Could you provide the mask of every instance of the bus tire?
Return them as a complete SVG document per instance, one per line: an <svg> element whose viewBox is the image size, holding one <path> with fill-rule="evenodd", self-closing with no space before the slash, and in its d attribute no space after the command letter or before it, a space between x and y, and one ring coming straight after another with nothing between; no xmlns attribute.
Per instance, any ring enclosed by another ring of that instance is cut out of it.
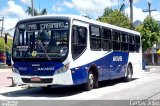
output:
<svg viewBox="0 0 160 106"><path fill-rule="evenodd" d="M94 85L94 77L95 77L92 71L89 71L88 74L87 83L84 84L84 89L87 91L89 91L93 89Z"/></svg>
<svg viewBox="0 0 160 106"><path fill-rule="evenodd" d="M125 75L124 80L126 82L128 82L132 80L132 77L133 73L132 75L133 70L131 64L128 64Z"/></svg>
<svg viewBox="0 0 160 106"><path fill-rule="evenodd" d="M98 88L99 87L98 80L98 74L94 73L94 88Z"/></svg>

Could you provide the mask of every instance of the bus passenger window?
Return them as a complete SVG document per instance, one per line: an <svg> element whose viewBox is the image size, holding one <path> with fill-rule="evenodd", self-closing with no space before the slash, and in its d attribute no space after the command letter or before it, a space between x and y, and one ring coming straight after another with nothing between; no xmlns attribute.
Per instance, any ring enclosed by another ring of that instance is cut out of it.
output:
<svg viewBox="0 0 160 106"><path fill-rule="evenodd" d="M139 53L140 49L140 36L135 35L135 42L134 46L135 48L135 52Z"/></svg>
<svg viewBox="0 0 160 106"><path fill-rule="evenodd" d="M112 48L112 41L111 43L112 38L111 33L111 29L103 28L103 36L102 34L103 38L103 44L102 42L103 45L102 46L104 51L110 51Z"/></svg>
<svg viewBox="0 0 160 106"><path fill-rule="evenodd" d="M128 52L128 37L127 33L123 32L121 32L121 40L122 38L121 43L121 50L127 52Z"/></svg>
<svg viewBox="0 0 160 106"><path fill-rule="evenodd" d="M131 52L135 52L134 41L134 35L129 35L129 51Z"/></svg>
<svg viewBox="0 0 160 106"><path fill-rule="evenodd" d="M121 41L120 43L121 39L120 36L120 32L118 31L114 31L112 32L113 40L113 50L121 50Z"/></svg>
<svg viewBox="0 0 160 106"><path fill-rule="evenodd" d="M101 43L102 39L100 33L100 28L96 26L90 26L90 46L91 50L100 50L101 48Z"/></svg>

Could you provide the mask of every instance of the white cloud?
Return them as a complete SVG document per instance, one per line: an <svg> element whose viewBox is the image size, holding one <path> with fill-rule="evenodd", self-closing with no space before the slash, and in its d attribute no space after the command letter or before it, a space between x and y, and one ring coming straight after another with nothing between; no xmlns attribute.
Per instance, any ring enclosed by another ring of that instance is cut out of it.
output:
<svg viewBox="0 0 160 106"><path fill-rule="evenodd" d="M14 34L14 29L16 28L14 28L19 19L17 18L8 18L10 17L6 18L5 17L4 24L5 22L4 26L4 30L8 32L12 35Z"/></svg>
<svg viewBox="0 0 160 106"><path fill-rule="evenodd" d="M53 5L52 8L54 12L60 12L64 9L60 7L61 6Z"/></svg>
<svg viewBox="0 0 160 106"><path fill-rule="evenodd" d="M143 21L146 17L148 14L143 12L144 11L140 8L136 8L138 7L133 6L133 21L139 20L143 22ZM129 7L125 9L125 13L128 14L129 18L130 16L130 7Z"/></svg>
<svg viewBox="0 0 160 106"><path fill-rule="evenodd" d="M103 13L105 8L107 7L111 7L117 5L118 5L118 4L117 0L73 0L70 2L69 2L65 0L63 3L63 5L64 5L69 8L76 8L80 13L81 14L86 14L94 17L101 16Z"/></svg>
<svg viewBox="0 0 160 106"><path fill-rule="evenodd" d="M139 2L141 0L133 0L133 4L135 4ZM129 0L124 0L126 1L124 2L129 4Z"/></svg>
<svg viewBox="0 0 160 106"><path fill-rule="evenodd" d="M15 27L15 25L19 19L17 18L11 18L7 17L7 19L6 17L4 21L5 25L4 23L4 28L9 28L9 29L14 27ZM8 29L7 29L7 30L8 30Z"/></svg>
<svg viewBox="0 0 160 106"><path fill-rule="evenodd" d="M5 16L14 15L19 18L23 18L27 17L27 15L24 10L20 5L15 4L15 2L13 1L8 1L7 6L5 7L0 11L0 15Z"/></svg>
<svg viewBox="0 0 160 106"><path fill-rule="evenodd" d="M142 12L144 11L140 8L136 8L138 7L133 6L133 21L140 20L142 23L143 21L149 13L147 12ZM160 21L160 12L156 11L154 12L152 12L151 15L153 18L159 21ZM125 9L125 13L128 14L129 18L130 16L130 8L129 7Z"/></svg>
<svg viewBox="0 0 160 106"><path fill-rule="evenodd" d="M6 6L0 10L0 16L4 16L4 27L5 31L14 27L18 20L28 17L29 17L25 12L23 8L19 5L18 5L13 1L8 1L7 4L7 6ZM1 24L0 27L2 27Z"/></svg>
<svg viewBox="0 0 160 106"><path fill-rule="evenodd" d="M159 11L155 11L151 13L151 16L158 21L160 21L160 12Z"/></svg>
<svg viewBox="0 0 160 106"><path fill-rule="evenodd" d="M65 0L63 2L63 4L69 8L73 8L74 6L73 2L68 2Z"/></svg>
<svg viewBox="0 0 160 106"><path fill-rule="evenodd" d="M21 0L22 3L29 5L31 5L31 0Z"/></svg>
<svg viewBox="0 0 160 106"><path fill-rule="evenodd" d="M133 3L137 3L141 0L133 0Z"/></svg>
<svg viewBox="0 0 160 106"><path fill-rule="evenodd" d="M72 1L63 0L63 2L62 3L58 3L55 7L55 5L53 6L53 10L57 12L60 12L64 9L60 7L66 6L68 8L75 9L79 11L81 15L82 14L85 14L95 18L102 15L104 11L105 8L108 7L112 7L120 5L123 2L119 0L70 0ZM141 0L133 0L133 2L134 4L139 2ZM129 0L125 0L124 3L128 4L127 5L129 4Z"/></svg>

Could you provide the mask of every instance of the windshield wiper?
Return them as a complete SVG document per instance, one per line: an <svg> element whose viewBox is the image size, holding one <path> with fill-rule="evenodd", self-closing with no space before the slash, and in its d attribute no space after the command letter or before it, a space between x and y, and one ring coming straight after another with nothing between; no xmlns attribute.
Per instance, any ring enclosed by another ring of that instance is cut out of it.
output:
<svg viewBox="0 0 160 106"><path fill-rule="evenodd" d="M30 46L32 45L29 45L27 51L26 51L24 56L22 57L25 58L27 56L28 52L29 51L31 47Z"/></svg>
<svg viewBox="0 0 160 106"><path fill-rule="evenodd" d="M47 59L51 61L51 59L47 54L46 50L41 41L39 39L38 43L40 44L44 51L44 53L47 58Z"/></svg>

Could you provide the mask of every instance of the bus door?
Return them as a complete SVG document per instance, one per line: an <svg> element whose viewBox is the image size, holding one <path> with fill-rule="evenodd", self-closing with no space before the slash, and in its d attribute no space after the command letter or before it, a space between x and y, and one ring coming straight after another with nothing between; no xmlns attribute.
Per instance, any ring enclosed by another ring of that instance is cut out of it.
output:
<svg viewBox="0 0 160 106"><path fill-rule="evenodd" d="M83 68L83 65L88 62L87 58L83 58L86 57L83 55L87 52L85 52L87 47L87 43L88 29L89 25L87 23L75 20L73 20L72 32L71 41L71 51L73 62L72 67L77 67L77 66L81 68L76 69L79 71L75 71L72 75L72 76L74 83L81 83L86 81L87 72L84 66Z"/></svg>
<svg viewBox="0 0 160 106"><path fill-rule="evenodd" d="M87 46L87 34L88 24L86 24L86 23L74 20L73 22L72 31L72 37L71 41L72 41L71 43L72 47L71 45L72 51L71 49L72 53L72 57L74 61L75 60L76 61L78 57L80 57L83 53Z"/></svg>

